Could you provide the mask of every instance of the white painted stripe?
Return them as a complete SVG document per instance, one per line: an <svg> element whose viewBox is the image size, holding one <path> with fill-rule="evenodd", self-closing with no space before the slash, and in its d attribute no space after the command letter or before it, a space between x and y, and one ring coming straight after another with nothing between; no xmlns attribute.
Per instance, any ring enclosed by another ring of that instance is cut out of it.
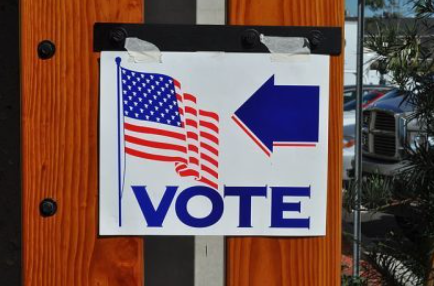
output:
<svg viewBox="0 0 434 286"><path fill-rule="evenodd" d="M225 285L225 240L223 236L195 236L195 286L221 286Z"/></svg>
<svg viewBox="0 0 434 286"><path fill-rule="evenodd" d="M222 236L196 236L195 239L195 286L201 286L205 285L210 286L225 286L225 238ZM226 25L226 0L196 0L196 24L205 24ZM199 115L199 119L207 121L219 126L218 122L211 118ZM219 150L218 146L211 141L202 137L201 141L210 145ZM202 151L213 158L216 157L209 152L202 149ZM207 133L215 135L213 134L215 133L203 127L202 130L206 129Z"/></svg>
<svg viewBox="0 0 434 286"><path fill-rule="evenodd" d="M196 3L197 7L196 14L196 24L205 24L224 25L226 22L226 0L197 0Z"/></svg>

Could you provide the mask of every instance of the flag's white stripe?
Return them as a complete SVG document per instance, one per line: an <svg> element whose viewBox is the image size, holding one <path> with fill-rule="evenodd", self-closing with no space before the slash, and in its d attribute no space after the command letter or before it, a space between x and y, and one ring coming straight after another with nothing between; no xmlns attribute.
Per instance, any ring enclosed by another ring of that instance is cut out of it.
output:
<svg viewBox="0 0 434 286"><path fill-rule="evenodd" d="M128 148L141 152L143 152L149 154L161 156L180 157L185 158L185 153L179 151L163 149L159 148L153 148L136 144L128 142L125 142L125 147Z"/></svg>
<svg viewBox="0 0 434 286"><path fill-rule="evenodd" d="M219 153L215 154L215 153L204 146L200 148L201 152L202 153L203 153L209 156L218 161ZM218 148L217 151L218 153Z"/></svg>
<svg viewBox="0 0 434 286"><path fill-rule="evenodd" d="M184 104L182 100L181 101L177 99L176 99L178 104L178 108L184 112L185 114L184 105ZM182 99L182 94L183 94L181 89L176 86L175 87L175 95L179 95ZM185 122L185 116L182 114L180 114L181 120L181 122Z"/></svg>
<svg viewBox="0 0 434 286"><path fill-rule="evenodd" d="M216 133L215 131L201 125L199 125L199 131L200 131L207 134L212 136L219 140L220 139L219 137L219 133Z"/></svg>
<svg viewBox="0 0 434 286"><path fill-rule="evenodd" d="M184 115L186 119L188 119L186 118L192 119L196 121L198 120L197 116L195 116L195 115L188 112L186 112L185 115ZM189 107L191 107L190 105Z"/></svg>
<svg viewBox="0 0 434 286"><path fill-rule="evenodd" d="M210 139L206 138L205 136L201 136L200 139L202 142L206 143L211 146L218 150L219 148L219 144L216 143ZM213 134L210 134L211 135L218 138L219 137ZM208 133L208 134L210 133L203 131L201 132Z"/></svg>
<svg viewBox="0 0 434 286"><path fill-rule="evenodd" d="M202 152L201 155L202 161L207 164L216 165L216 166L212 167L218 169L218 163L219 165L218 159L215 158L215 156L210 155L204 152Z"/></svg>
<svg viewBox="0 0 434 286"><path fill-rule="evenodd" d="M201 115L199 114L198 118L203 121L208 122L216 126L217 128L219 125L219 121L218 121L212 117Z"/></svg>
<svg viewBox="0 0 434 286"><path fill-rule="evenodd" d="M201 178L205 178L213 183L218 184L218 180L213 177L207 173L203 172L202 173Z"/></svg>
<svg viewBox="0 0 434 286"><path fill-rule="evenodd" d="M200 152L203 154L204 154L217 161L218 163L219 159L219 156L204 148L200 148Z"/></svg>
<svg viewBox="0 0 434 286"><path fill-rule="evenodd" d="M139 120L128 117L124 117L124 122L130 124L138 126L148 127L158 129L163 129L172 132L176 132L176 133L184 135L184 131L182 127L178 127L165 124L147 121L143 120Z"/></svg>
<svg viewBox="0 0 434 286"><path fill-rule="evenodd" d="M186 146L186 144L184 140L179 139L166 136L157 135L149 134L127 130L125 130L125 135L131 136L142 140L146 140L155 142L160 143L164 143L176 145L181 146Z"/></svg>
<svg viewBox="0 0 434 286"><path fill-rule="evenodd" d="M212 171L216 172L218 175L218 168L217 168L212 164L206 161L202 161L201 167L203 167L201 168L205 167L211 170ZM215 177L214 180L216 180ZM209 176L211 176L210 174Z"/></svg>
<svg viewBox="0 0 434 286"><path fill-rule="evenodd" d="M205 159L203 159L208 157L201 157L201 164L203 164L207 166L207 167L212 169L218 173L218 166L216 166L212 163ZM216 161L218 165L219 164L218 159L208 154L204 153L201 154L209 157L210 159Z"/></svg>
<svg viewBox="0 0 434 286"><path fill-rule="evenodd" d="M210 125L206 123L208 122L200 121L199 123L199 127L200 131L202 131L208 133L208 134L213 136L219 138L219 131L218 126L216 126L212 124Z"/></svg>
<svg viewBox="0 0 434 286"><path fill-rule="evenodd" d="M188 120L194 121L196 126L198 126L197 117L190 113L185 111L187 107L191 108L197 112L197 108L195 103L189 100L183 100L184 107L185 129L187 133L187 144L193 147L199 151L197 152L188 150L187 155L190 161L191 162L197 162L197 164L191 163L188 165L189 169L195 170L200 173L200 165L201 161L200 156L200 148L199 144L200 140L198 132L198 128L187 123L187 119ZM191 133L197 135L197 140L191 137L188 133Z"/></svg>

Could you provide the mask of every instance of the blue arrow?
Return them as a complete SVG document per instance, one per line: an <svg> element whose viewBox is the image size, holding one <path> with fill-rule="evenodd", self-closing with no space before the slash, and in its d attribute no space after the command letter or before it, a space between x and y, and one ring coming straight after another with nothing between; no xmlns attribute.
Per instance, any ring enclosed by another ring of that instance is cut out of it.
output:
<svg viewBox="0 0 434 286"><path fill-rule="evenodd" d="M273 143L283 142L288 143L317 143L319 130L319 86L276 86L274 80L274 74L235 112L234 120L256 141L261 141L256 143L269 155L273 152Z"/></svg>

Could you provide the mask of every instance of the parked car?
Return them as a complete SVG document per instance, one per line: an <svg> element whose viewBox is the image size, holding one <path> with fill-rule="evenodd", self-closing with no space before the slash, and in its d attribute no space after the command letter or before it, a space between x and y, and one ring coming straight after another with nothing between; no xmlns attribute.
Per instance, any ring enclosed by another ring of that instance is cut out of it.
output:
<svg viewBox="0 0 434 286"><path fill-rule="evenodd" d="M371 175L378 177L392 177L404 170L408 164L406 148L410 148L414 150L419 146L434 147L434 136L428 136L422 132L425 130L423 123L414 118L415 105L411 103L409 94L399 90L393 90L374 103L365 108L363 112L362 133L362 166L363 176L369 177ZM414 221L418 219L416 209L418 204L412 204L392 205L375 214L384 214L393 215L395 221L403 233L410 239L415 239ZM372 216L373 212L367 212Z"/></svg>
<svg viewBox="0 0 434 286"><path fill-rule="evenodd" d="M354 159L355 129L355 108L356 104L355 100L353 100L344 105L344 112L343 147L343 180L347 182L350 178L347 173L352 169L352 160ZM365 94L362 99L363 107L364 108L368 107L375 102L388 95L390 92L384 94L378 91L373 91Z"/></svg>
<svg viewBox="0 0 434 286"><path fill-rule="evenodd" d="M346 85L348 86L344 86L344 104L351 101L356 99L356 86L354 85ZM372 91L376 91L385 93L391 90L393 88L389 86L379 85L365 85L364 84L363 89L364 94Z"/></svg>
<svg viewBox="0 0 434 286"><path fill-rule="evenodd" d="M392 89L386 89L382 90L375 90L368 92L364 93L362 100L362 108L365 108L374 102L378 100L384 96L384 95ZM356 103L357 105L356 99L354 99L344 104L344 112L347 111L355 110L356 108Z"/></svg>
<svg viewBox="0 0 434 286"><path fill-rule="evenodd" d="M365 109L363 113L362 142L362 152L363 156L362 165L362 169L365 174L378 174L388 176L392 176L406 165L404 146L406 145L416 149L416 144L434 144L434 138L428 138L420 132L422 128L416 120L412 120L411 115L414 111L415 107L408 99L402 91L395 90Z"/></svg>
<svg viewBox="0 0 434 286"><path fill-rule="evenodd" d="M355 111L350 111L348 112L344 112L343 123L343 162L343 181L346 182L350 179L349 172L352 168L352 161L354 158L355 150L354 152L355 138Z"/></svg>

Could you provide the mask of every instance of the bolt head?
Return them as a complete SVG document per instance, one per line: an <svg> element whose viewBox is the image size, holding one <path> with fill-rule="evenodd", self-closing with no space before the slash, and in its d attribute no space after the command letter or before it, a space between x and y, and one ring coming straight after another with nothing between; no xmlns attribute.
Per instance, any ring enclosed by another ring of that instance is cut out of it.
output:
<svg viewBox="0 0 434 286"><path fill-rule="evenodd" d="M57 204L54 200L50 198L45 198L40 204L40 212L43 217L47 217L52 216L56 213L57 209Z"/></svg>
<svg viewBox="0 0 434 286"><path fill-rule="evenodd" d="M241 36L241 42L244 48L248 49L252 49L258 46L260 42L260 37L259 32L253 29L248 29L243 32Z"/></svg>
<svg viewBox="0 0 434 286"><path fill-rule="evenodd" d="M38 55L40 59L45 60L52 58L54 55L56 50L55 47L54 43L48 40L44 40L39 43L37 51L38 51Z"/></svg>
<svg viewBox="0 0 434 286"><path fill-rule="evenodd" d="M109 31L109 39L111 43L117 47L121 47L124 45L125 39L126 39L128 35L126 30L124 28L118 27L116 28L114 28Z"/></svg>
<svg viewBox="0 0 434 286"><path fill-rule="evenodd" d="M316 30L314 31L312 31L309 36L309 41L311 48L314 47L318 47L323 39L324 38L321 32Z"/></svg>

